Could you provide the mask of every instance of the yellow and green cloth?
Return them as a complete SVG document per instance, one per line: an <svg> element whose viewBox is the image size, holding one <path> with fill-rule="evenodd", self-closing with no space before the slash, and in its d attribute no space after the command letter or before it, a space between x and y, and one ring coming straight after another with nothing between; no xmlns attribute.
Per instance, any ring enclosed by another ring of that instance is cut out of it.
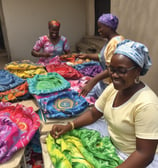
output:
<svg viewBox="0 0 158 168"><path fill-rule="evenodd" d="M5 65L4 69L9 71L9 72L14 74L21 78L25 79L27 78L31 78L38 74L47 74L47 72L43 66L32 62L29 60L23 60L21 61L13 61Z"/></svg>
<svg viewBox="0 0 158 168"><path fill-rule="evenodd" d="M112 144L109 137L101 137L99 132L83 128L81 129L76 129L69 132L57 139L55 139L50 135L46 138L46 142L49 155L53 164L55 168L114 168L118 166L118 165L122 163L122 161L117 155L115 147Z"/></svg>

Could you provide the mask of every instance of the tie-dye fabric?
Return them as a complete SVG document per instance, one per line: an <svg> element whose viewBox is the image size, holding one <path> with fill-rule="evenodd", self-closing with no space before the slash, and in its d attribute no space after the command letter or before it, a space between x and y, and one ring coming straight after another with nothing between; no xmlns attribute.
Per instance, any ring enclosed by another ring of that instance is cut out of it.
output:
<svg viewBox="0 0 158 168"><path fill-rule="evenodd" d="M50 72L55 72L59 74L65 78L66 79L78 79L82 77L83 76L82 73L81 73L77 70L70 66L65 63L61 63L59 64L48 64L46 67L47 71Z"/></svg>
<svg viewBox="0 0 158 168"><path fill-rule="evenodd" d="M20 99L21 100L25 99L25 97L27 98L31 96L28 89L28 84L29 83L25 82L24 83L12 89L2 92L0 92L0 101L4 102L15 101Z"/></svg>
<svg viewBox="0 0 158 168"><path fill-rule="evenodd" d="M25 82L24 80L13 74L6 70L1 69L0 72L0 92L3 92L11 89L14 88L19 85Z"/></svg>
<svg viewBox="0 0 158 168"><path fill-rule="evenodd" d="M34 112L32 107L26 107L22 105L18 104L17 105L13 105L9 103L0 102L0 150L0 163L3 163L7 161L12 158L13 154L20 149L24 147L28 144L40 125L40 120L38 115Z"/></svg>
<svg viewBox="0 0 158 168"><path fill-rule="evenodd" d="M39 103L42 110L45 114L46 118L67 118L75 116L79 114L85 110L88 106L88 102L81 96L78 95L78 92L74 91L64 91L66 92L61 92L57 94L51 95L50 97L42 98L44 99L39 99L38 102Z"/></svg>
<svg viewBox="0 0 158 168"><path fill-rule="evenodd" d="M66 37L61 35L59 40L55 45L53 44L52 43L47 35L43 35L45 36L38 37L40 38L38 39L33 47L34 50L38 52L38 51L42 50L46 53L50 53L52 56L47 58L43 57L40 57L38 63L44 65L49 64L50 60L54 57L58 55L58 56L64 54L65 51L66 53L70 51L70 46Z"/></svg>
<svg viewBox="0 0 158 168"><path fill-rule="evenodd" d="M69 88L70 88L70 83L62 77L62 76L55 72L51 72L44 75L36 75L32 78L27 78L27 81L29 85L29 90L31 94L35 94L37 95L42 94L46 94L59 91Z"/></svg>
<svg viewBox="0 0 158 168"><path fill-rule="evenodd" d="M70 89L78 92L79 94L81 91L81 90L91 78L92 77L87 76L83 76L83 77L77 80L67 80L69 81L71 85ZM89 104L94 104L96 100L93 96L86 95L88 96L84 97L87 101Z"/></svg>
<svg viewBox="0 0 158 168"><path fill-rule="evenodd" d="M52 138L50 134L46 139L47 149L51 160L54 166L58 168L77 168L81 167L90 168L114 168L118 166L118 165L122 163L122 161L117 155L115 147L112 144L109 137L101 137L99 133L99 132L93 130L83 129L75 129L61 136L60 138L56 139Z"/></svg>
<svg viewBox="0 0 158 168"><path fill-rule="evenodd" d="M33 77L37 74L45 74L47 73L43 66L39 64L36 64L28 60L23 60L21 61L14 61L9 63L5 65L4 69L5 69L14 74L20 77L20 78L24 78L24 79L28 78L32 78Z"/></svg>

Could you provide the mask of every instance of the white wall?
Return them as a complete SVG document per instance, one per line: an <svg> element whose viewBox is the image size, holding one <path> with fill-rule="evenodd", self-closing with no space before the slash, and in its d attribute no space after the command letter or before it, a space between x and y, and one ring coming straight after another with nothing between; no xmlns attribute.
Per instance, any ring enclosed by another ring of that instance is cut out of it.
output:
<svg viewBox="0 0 158 168"><path fill-rule="evenodd" d="M151 0L153 1L145 0L111 0L111 12L118 16L120 21L119 25L118 32L123 35L127 38L144 43L149 49L150 56L152 60L152 64L153 64L146 76L142 78L158 95L158 80L157 76L158 72L158 58L157 53L158 49L158 32L157 34L158 28L157 10L158 4L158 0Z"/></svg>
<svg viewBox="0 0 158 168"><path fill-rule="evenodd" d="M11 59L16 60L29 59L35 61L36 59L31 56L31 51L33 46L35 42L38 38L40 36L48 33L48 21L54 19L58 19L61 23L61 27L60 34L64 35L67 37L73 51L76 43L85 35L86 31L86 9L85 0L2 0L2 4L3 12L7 34L6 38L8 38L9 49L11 54Z"/></svg>

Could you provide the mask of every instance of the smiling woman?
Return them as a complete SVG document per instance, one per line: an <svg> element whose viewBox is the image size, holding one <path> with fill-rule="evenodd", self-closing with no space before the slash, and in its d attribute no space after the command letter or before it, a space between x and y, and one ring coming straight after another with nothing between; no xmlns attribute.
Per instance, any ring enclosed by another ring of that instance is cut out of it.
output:
<svg viewBox="0 0 158 168"><path fill-rule="evenodd" d="M78 128L86 125L90 125L95 122L104 115L108 125L108 130L110 137L110 139L116 148L117 154L125 161L116 168L153 168L158 167L158 129L157 125L158 117L157 113L158 109L158 99L155 93L143 82L139 80L139 75L145 75L151 66L151 62L148 51L148 48L143 44L129 40L125 40L120 43L117 46L108 68L109 72L112 82L104 91L95 103L95 106L88 110L78 117L72 121L74 128ZM66 125L54 125L50 133L52 137L57 138L64 134L72 129L71 123ZM59 134L54 134L57 132Z"/></svg>
<svg viewBox="0 0 158 168"><path fill-rule="evenodd" d="M60 22L56 20L53 20L48 22L48 26L49 34L47 35L42 36L38 39L33 47L31 54L35 57L39 57L39 59L38 63L45 65L50 63L49 62L53 59L52 58L58 55L59 56L63 54L69 54L70 52L70 47L68 43L67 38L65 36L59 35L60 27Z"/></svg>

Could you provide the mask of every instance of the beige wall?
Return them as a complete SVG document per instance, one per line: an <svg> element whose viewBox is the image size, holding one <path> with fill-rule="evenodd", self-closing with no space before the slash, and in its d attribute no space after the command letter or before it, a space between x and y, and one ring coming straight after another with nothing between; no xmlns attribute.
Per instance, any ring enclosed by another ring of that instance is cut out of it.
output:
<svg viewBox="0 0 158 168"><path fill-rule="evenodd" d="M74 50L76 42L78 42L86 32L86 9L85 0L28 0L2 0L2 6L5 24L7 33L5 38L8 38L8 48L11 54L12 60L20 60L24 59L37 60L30 54L34 43L38 38L40 36L48 33L48 29L47 26L48 20L57 19L61 22L61 29L60 34L64 35L67 37L73 51Z"/></svg>
<svg viewBox="0 0 158 168"><path fill-rule="evenodd" d="M150 0L152 1L146 0L111 0L111 12L118 16L120 21L119 25L118 32L123 35L127 38L144 43L149 49L149 51L152 61L153 64L150 70L146 76L142 78L158 95L158 80L157 76L158 68L158 55L157 57L158 47L158 33L157 35L158 27L157 10L158 4L158 0Z"/></svg>

